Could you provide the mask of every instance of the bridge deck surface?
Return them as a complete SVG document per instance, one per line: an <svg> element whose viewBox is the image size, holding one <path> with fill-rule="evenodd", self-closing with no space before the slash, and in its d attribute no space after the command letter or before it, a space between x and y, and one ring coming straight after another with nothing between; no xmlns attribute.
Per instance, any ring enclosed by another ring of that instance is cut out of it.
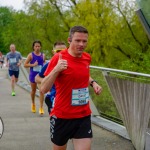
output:
<svg viewBox="0 0 150 150"><path fill-rule="evenodd" d="M0 150L50 150L52 145L49 136L49 115L48 115L46 106L44 104L45 113L43 117L40 117L38 113L33 114L30 110L31 103L30 96L29 92L25 90L19 86L16 86L16 96L11 96L10 80L7 77L7 70L5 67L4 69L0 69L0 116L3 120L4 124L4 133L1 139L0 140ZM134 148L130 140L128 140L116 134L94 124L96 124L97 123L93 124L92 123L93 132L94 136L92 142L92 150L134 150ZM73 146L71 140L70 140L68 144L67 150L73 150ZM36 99L36 104L38 110L39 105L39 101L37 96Z"/></svg>

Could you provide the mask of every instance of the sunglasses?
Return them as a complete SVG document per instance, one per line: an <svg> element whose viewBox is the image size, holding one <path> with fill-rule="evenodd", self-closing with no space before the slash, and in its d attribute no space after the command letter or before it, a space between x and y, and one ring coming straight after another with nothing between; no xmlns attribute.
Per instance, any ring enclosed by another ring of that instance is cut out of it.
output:
<svg viewBox="0 0 150 150"><path fill-rule="evenodd" d="M57 49L53 50L53 51L57 53L61 51L63 49Z"/></svg>

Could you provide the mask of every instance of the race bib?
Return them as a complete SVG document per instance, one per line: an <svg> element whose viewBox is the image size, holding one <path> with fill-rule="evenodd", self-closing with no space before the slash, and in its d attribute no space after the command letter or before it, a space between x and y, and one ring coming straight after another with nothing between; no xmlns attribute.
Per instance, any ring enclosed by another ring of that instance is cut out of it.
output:
<svg viewBox="0 0 150 150"><path fill-rule="evenodd" d="M10 64L15 63L17 62L16 58L10 58L9 60Z"/></svg>
<svg viewBox="0 0 150 150"><path fill-rule="evenodd" d="M38 65L33 67L33 71L38 72L40 72L42 67L41 65Z"/></svg>
<svg viewBox="0 0 150 150"><path fill-rule="evenodd" d="M73 89L72 92L72 100L71 104L74 106L78 106L87 104L89 100L89 92L88 88L82 88L80 89Z"/></svg>

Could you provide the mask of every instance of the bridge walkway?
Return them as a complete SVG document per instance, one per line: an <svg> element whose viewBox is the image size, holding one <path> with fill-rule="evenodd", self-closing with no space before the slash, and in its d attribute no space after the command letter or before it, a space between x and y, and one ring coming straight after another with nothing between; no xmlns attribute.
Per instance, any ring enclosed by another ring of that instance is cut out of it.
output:
<svg viewBox="0 0 150 150"><path fill-rule="evenodd" d="M43 117L40 117L38 113L33 114L30 110L31 103L29 91L19 85L23 84L22 79L23 81L23 75L24 74L20 73L20 80L16 88L16 96L11 96L10 80L8 79L7 72L7 68L4 67L3 69L0 69L0 116L4 123L4 132L2 137L0 140L0 150L50 150L52 145L49 136L49 114L48 116L46 105L44 105L45 113ZM93 132L94 136L92 142L92 150L135 150L131 142L128 138L129 137L125 138L117 133L116 130L109 128L110 126L114 126L111 122L108 126L108 122L103 119L92 117L92 124ZM74 150L71 139L68 144L67 150ZM37 109L39 106L39 101L37 96L36 101ZM124 137L126 134L123 129ZM116 129L120 127L119 126L115 126ZM23 85L27 87L26 83Z"/></svg>

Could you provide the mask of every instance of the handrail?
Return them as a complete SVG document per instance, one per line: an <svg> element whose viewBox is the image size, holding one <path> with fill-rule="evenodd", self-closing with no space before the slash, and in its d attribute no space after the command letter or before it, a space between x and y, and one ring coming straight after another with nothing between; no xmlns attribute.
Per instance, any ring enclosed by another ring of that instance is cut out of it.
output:
<svg viewBox="0 0 150 150"><path fill-rule="evenodd" d="M94 66L90 66L90 68L97 69L99 69L103 71L110 71L114 72L125 73L135 75L147 77L150 77L150 74L141 73L129 71L123 70L114 69L110 68L100 67Z"/></svg>

